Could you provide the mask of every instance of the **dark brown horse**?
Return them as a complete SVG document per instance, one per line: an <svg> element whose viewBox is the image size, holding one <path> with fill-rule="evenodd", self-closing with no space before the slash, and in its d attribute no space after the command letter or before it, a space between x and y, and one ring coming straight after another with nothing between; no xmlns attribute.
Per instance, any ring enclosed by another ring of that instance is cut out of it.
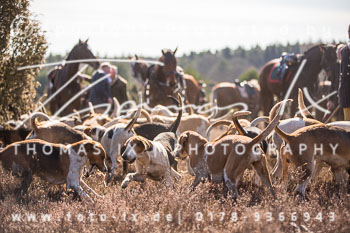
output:
<svg viewBox="0 0 350 233"><path fill-rule="evenodd" d="M51 84L51 88L49 88L49 96L51 95L72 78L78 71L80 62L75 63L69 63L62 66L58 66L53 70L49 74L49 80ZM61 107L70 99L81 90L81 81L82 79L78 77L77 79L72 82L66 87L51 101L50 108L52 114L54 113ZM80 39L77 45L76 44L68 55L65 61L70 61L82 59L96 59L96 58L88 47L87 40L83 43ZM60 115L66 115L73 112L74 108L77 110L81 108L81 96L74 101L65 109L63 111ZM94 61L90 62L83 62L90 65L96 70L99 66L99 61Z"/></svg>
<svg viewBox="0 0 350 233"><path fill-rule="evenodd" d="M323 53L324 44L320 44L313 47L308 50L303 54L302 59L308 59L298 79L295 84L289 97L295 100L291 107L291 112L293 115L296 111L298 101L296 101L298 88L306 87L308 90L311 96L315 96L317 90L318 82L318 75L323 68L321 64L321 61ZM287 83L283 84L280 82L273 82L271 79L271 74L277 63L281 61L278 59L273 59L263 66L260 75L259 79L259 83L261 88L262 107L264 111L264 115L268 115L269 111L273 105L275 95L279 99L284 97L296 73L297 69L294 69L290 74L286 74L291 78L286 78Z"/></svg>
<svg viewBox="0 0 350 233"><path fill-rule="evenodd" d="M158 104L163 104L164 100L159 101L160 98L155 98L161 91L154 87L161 86L162 89L167 89L170 95L175 96L176 93L174 93L175 88L160 84L156 84L156 82L149 82L151 76L152 66L150 67L148 64L140 62L132 62L131 65L133 77L137 79L143 86L148 82L150 83L149 90L149 94L148 94L150 101L152 97L153 101L149 103L152 107ZM193 76L188 74L184 74L183 77L185 82L186 88L185 92L186 98L189 104L199 105L203 104L201 101L201 90L202 88L197 81ZM138 61L142 60L135 54L135 60ZM177 67L175 72L179 72L179 67ZM151 83L153 84L151 88ZM161 95L164 96L164 94Z"/></svg>
<svg viewBox="0 0 350 233"><path fill-rule="evenodd" d="M139 62L136 61L142 61L136 54L135 57L133 61L131 62L132 74L135 79L143 85L146 83L147 79L147 73L149 66L147 63ZM131 57L130 59L132 59Z"/></svg>
<svg viewBox="0 0 350 233"><path fill-rule="evenodd" d="M323 55L321 61L321 63L325 70L327 74L327 80L330 85L328 83L328 88L324 88L323 96L327 95L335 91L338 91L339 85L340 60L340 52L344 45L340 43L338 44L327 44L323 49ZM324 100L323 107L332 112L337 108L338 102L337 93L329 98L328 104L326 106L327 100ZM325 116L324 112L318 111L316 109L316 119L321 120L325 120ZM343 120L343 111L339 111L333 116L338 120ZM326 118L330 115L326 116Z"/></svg>
<svg viewBox="0 0 350 233"><path fill-rule="evenodd" d="M175 97L174 91L176 87L177 81L176 74L177 60L175 56L177 49L173 51L166 49L168 50L162 50L162 55L158 60L164 64L159 66L159 64L149 67L147 78L148 77L147 87L145 90L145 98L149 106L153 107L159 104L166 106L174 104L170 101L172 100L166 97L170 95Z"/></svg>

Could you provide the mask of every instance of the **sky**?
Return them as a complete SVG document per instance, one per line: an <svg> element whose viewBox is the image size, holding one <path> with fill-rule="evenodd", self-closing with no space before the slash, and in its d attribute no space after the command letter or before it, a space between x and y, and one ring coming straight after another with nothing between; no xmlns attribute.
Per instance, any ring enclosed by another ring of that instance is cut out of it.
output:
<svg viewBox="0 0 350 233"><path fill-rule="evenodd" d="M215 50L227 47L235 48L239 46L249 48L258 44L263 47L272 43L303 42L315 42L319 40L329 42L333 40L340 41L347 41L347 29L350 22L350 0L344 0L271 0L267 1L259 0L165 0L129 0L125 1L117 0L32 0L30 9L41 23L49 45L48 52L63 54L70 50L80 39L84 40L88 38L92 51L100 56L116 56L137 54L141 56L159 56L162 48L178 49L179 55L192 51Z"/></svg>

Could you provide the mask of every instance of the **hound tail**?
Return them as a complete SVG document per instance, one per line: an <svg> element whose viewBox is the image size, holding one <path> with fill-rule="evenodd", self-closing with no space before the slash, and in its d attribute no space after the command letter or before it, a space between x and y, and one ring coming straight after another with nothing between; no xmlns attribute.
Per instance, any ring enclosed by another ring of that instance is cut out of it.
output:
<svg viewBox="0 0 350 233"><path fill-rule="evenodd" d="M315 119L306 107L304 101L303 97L303 93L301 89L299 87L298 92L298 107L301 114L304 118L306 118Z"/></svg>
<svg viewBox="0 0 350 233"><path fill-rule="evenodd" d="M250 142L250 145L253 146L262 142L274 129L278 124L283 114L280 114L280 111L282 107L282 104L284 104L284 102L292 102L291 98L287 100L284 100L278 103L271 109L270 114L270 119L273 118L273 119L267 127L257 136Z"/></svg>
<svg viewBox="0 0 350 233"><path fill-rule="evenodd" d="M237 111L239 112L235 112L232 117L233 122L237 131L238 131L240 135L244 135L247 136L247 133L241 125L238 120L238 116L243 116L251 114L251 112L249 111Z"/></svg>
<svg viewBox="0 0 350 233"><path fill-rule="evenodd" d="M170 129L171 129L170 131L174 133L175 135L181 121L183 110L183 102L180 94L178 94L179 103L174 97L170 96L169 96L175 103L176 101L179 106L179 110L178 115L175 121L171 126Z"/></svg>
<svg viewBox="0 0 350 233"><path fill-rule="evenodd" d="M38 129L36 121L36 118L40 118L39 117L43 118L47 121L51 120L50 119L46 114L39 112L35 113L31 116L31 125L34 131L37 131Z"/></svg>

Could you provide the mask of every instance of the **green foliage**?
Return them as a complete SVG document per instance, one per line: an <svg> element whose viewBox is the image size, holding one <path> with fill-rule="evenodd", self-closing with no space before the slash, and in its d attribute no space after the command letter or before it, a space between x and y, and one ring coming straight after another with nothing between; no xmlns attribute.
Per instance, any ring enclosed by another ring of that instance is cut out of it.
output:
<svg viewBox="0 0 350 233"><path fill-rule="evenodd" d="M191 66L189 66L183 71L187 74L191 75L197 80L205 80L205 77L201 74L193 67Z"/></svg>
<svg viewBox="0 0 350 233"><path fill-rule="evenodd" d="M248 70L244 73L239 76L239 80L240 82L244 81L248 81L254 79L258 79L259 75L258 71L254 68L252 68Z"/></svg>
<svg viewBox="0 0 350 233"><path fill-rule="evenodd" d="M28 9L29 5L29 0L12 0L10 1L1 1L0 8L0 97L0 123L13 119L18 119L20 115L26 113L32 109L33 105L33 101L36 95L35 88L35 77L39 72L39 68L35 68L20 70L17 69L24 66L42 64L47 47L43 32L40 29L39 23L31 18L31 14Z"/></svg>
<svg viewBox="0 0 350 233"><path fill-rule="evenodd" d="M298 42L294 44L288 43L284 45L280 44L272 44L262 48L258 45L252 47L248 49L240 46L235 49L227 47L212 53L210 51L206 51L198 53L192 51L189 54L179 58L179 65L183 67L185 71L190 67L190 70L194 70L202 76L205 80L209 80L214 83L225 81L232 82L250 69L253 68L258 71L264 64L273 59L281 56L282 52L295 53L299 53L311 44L304 44L302 45ZM253 71L251 75L256 75Z"/></svg>

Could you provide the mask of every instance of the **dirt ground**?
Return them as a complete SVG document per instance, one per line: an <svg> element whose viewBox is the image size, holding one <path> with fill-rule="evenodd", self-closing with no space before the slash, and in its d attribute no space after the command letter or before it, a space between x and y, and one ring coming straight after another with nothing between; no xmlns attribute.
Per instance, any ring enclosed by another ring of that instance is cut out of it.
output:
<svg viewBox="0 0 350 233"><path fill-rule="evenodd" d="M95 174L86 180L91 187L105 198L96 199L94 203L88 203L75 198L72 192L66 191L64 186L51 185L36 178L32 184L27 195L21 198L15 198L14 189L19 185L19 180L0 169L0 204L1 208L0 217L0 232L149 232L350 232L350 201L349 194L339 194L339 188L334 185L331 175L327 170L323 170L319 179L313 183L308 192L310 201L302 201L294 196L292 191L296 186L296 180L297 172L291 171L290 182L286 192L279 183L274 185L277 195L277 199L273 199L266 187L252 185L252 171L246 171L239 190L240 196L237 201L222 197L222 184L214 186L208 183L200 184L194 192L189 192L189 186L194 178L188 174L184 174L181 180L177 182L174 189L169 189L163 183L148 180L142 184L132 182L126 190L120 188L121 179L117 179L113 184L105 187L99 174Z"/></svg>

